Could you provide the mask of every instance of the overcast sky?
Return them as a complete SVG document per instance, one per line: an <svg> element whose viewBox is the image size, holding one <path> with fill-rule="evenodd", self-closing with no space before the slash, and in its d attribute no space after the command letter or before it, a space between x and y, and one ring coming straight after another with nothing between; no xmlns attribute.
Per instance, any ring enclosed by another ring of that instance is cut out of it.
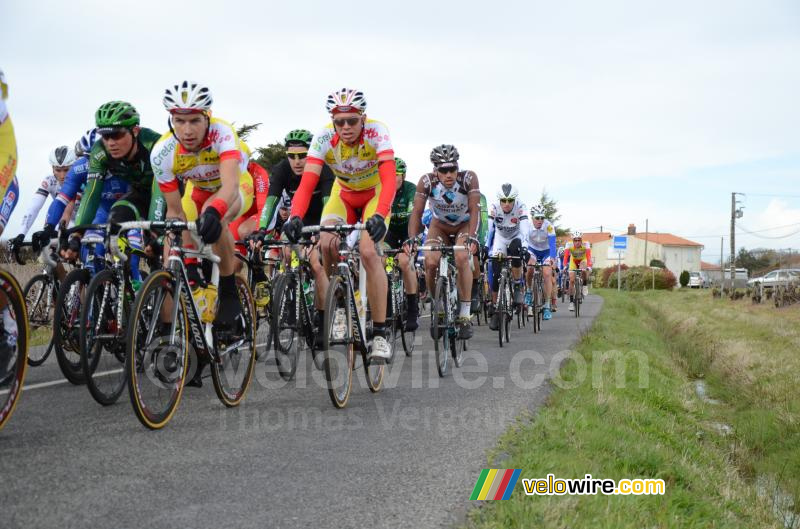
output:
<svg viewBox="0 0 800 529"><path fill-rule="evenodd" d="M215 116L238 123L264 123L248 142L255 148L277 140L294 127L317 130L326 123L325 96L343 85L365 91L369 116L388 125L397 155L405 159L412 179L429 170L428 152L439 143L455 143L461 154L461 166L478 172L482 191L491 199L505 180L517 185L526 204L535 203L544 187L559 203L563 226L587 231L624 230L629 223L686 236L706 245L704 260L718 261L721 234L729 251L730 191L747 192L741 227L758 235L738 234L737 247L800 247L800 58L800 3L793 1L480 2L473 7L464 2L347 3L323 2L230 3L201 1L120 3L77 1L5 2L0 62L10 85L9 107L17 133L21 198L5 236L14 235L38 182L49 171L48 151L58 144L73 144L92 123L95 109L106 100L126 99L139 108L145 126L165 132L167 114L160 102L164 88L185 78L201 81L213 89Z"/></svg>

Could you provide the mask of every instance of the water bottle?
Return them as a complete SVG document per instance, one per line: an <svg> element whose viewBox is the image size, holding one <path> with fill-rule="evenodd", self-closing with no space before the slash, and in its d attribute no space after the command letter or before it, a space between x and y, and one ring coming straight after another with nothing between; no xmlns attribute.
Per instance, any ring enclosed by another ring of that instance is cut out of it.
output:
<svg viewBox="0 0 800 529"><path fill-rule="evenodd" d="M308 282L309 281L304 280L302 285L303 287L303 292L305 296L306 306L310 307L313 306L314 300L314 291L312 283Z"/></svg>
<svg viewBox="0 0 800 529"><path fill-rule="evenodd" d="M199 286L197 286L192 289L192 296L196 304L201 319L203 319L207 305L207 301L205 295L205 289Z"/></svg>
<svg viewBox="0 0 800 529"><path fill-rule="evenodd" d="M215 318L217 310L217 286L212 284L205 288L205 294L204 296L206 305L202 314L202 320L207 323L211 323Z"/></svg>
<svg viewBox="0 0 800 529"><path fill-rule="evenodd" d="M361 300L361 295L359 290L356 290L354 294L355 302L356 302L356 306L359 316L360 320L361 319L365 316L364 315L365 310Z"/></svg>

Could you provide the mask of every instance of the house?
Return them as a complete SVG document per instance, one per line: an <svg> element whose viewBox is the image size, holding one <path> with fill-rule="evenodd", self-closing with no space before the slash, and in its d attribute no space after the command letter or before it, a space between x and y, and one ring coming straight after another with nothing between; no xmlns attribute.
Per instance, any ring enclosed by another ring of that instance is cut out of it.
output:
<svg viewBox="0 0 800 529"><path fill-rule="evenodd" d="M722 281L722 270L720 265L701 261L701 275L703 275L707 278L711 285L719 285Z"/></svg>
<svg viewBox="0 0 800 529"><path fill-rule="evenodd" d="M701 262L700 257L703 245L669 233L637 233L635 225L631 224L628 228L627 249L621 263L631 266L649 265L651 260L656 259L661 261L678 277L683 270L700 272L701 268ZM584 239L590 241L592 248L592 255L595 269L616 265L617 259L609 259L609 249L613 249L613 236L605 231L598 233L584 233Z"/></svg>

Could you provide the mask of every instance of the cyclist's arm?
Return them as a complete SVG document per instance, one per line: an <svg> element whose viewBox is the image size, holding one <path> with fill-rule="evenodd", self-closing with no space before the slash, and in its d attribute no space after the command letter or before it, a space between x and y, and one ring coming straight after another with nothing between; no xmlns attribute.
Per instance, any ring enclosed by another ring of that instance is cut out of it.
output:
<svg viewBox="0 0 800 529"><path fill-rule="evenodd" d="M35 193L28 211L23 217L22 224L22 233L27 234L34 222L45 202L48 194L47 188L41 187Z"/></svg>
<svg viewBox="0 0 800 529"><path fill-rule="evenodd" d="M58 222L59 224L68 225L70 218L71 220L72 214L75 206L75 202L73 199L67 206L64 210L62 215Z"/></svg>
<svg viewBox="0 0 800 529"><path fill-rule="evenodd" d="M185 213L182 206L180 192L177 190L164 191L162 187L163 196L166 203L166 219L177 219L185 221L186 219Z"/></svg>
<svg viewBox="0 0 800 529"><path fill-rule="evenodd" d="M284 190L284 182L282 181L281 172L278 166L274 166L269 176L269 180L268 191L263 208L262 207L259 223L259 228L264 230L268 228L274 215L275 210Z"/></svg>
<svg viewBox="0 0 800 529"><path fill-rule="evenodd" d="M566 248L564 252L562 266L565 269L567 269L571 257L570 254L570 249Z"/></svg>
<svg viewBox="0 0 800 529"><path fill-rule="evenodd" d="M555 228L551 226L553 233L548 236L549 248L549 256L553 262L557 262L557 249L556 244L557 244L555 232Z"/></svg>
<svg viewBox="0 0 800 529"><path fill-rule="evenodd" d="M79 225L91 223L95 216L97 210L101 201L104 182L102 178L107 171L106 164L107 155L100 140L94 144L89 155L89 160L88 173L86 179L86 183L83 190L78 213L75 220L75 224Z"/></svg>
<svg viewBox="0 0 800 529"><path fill-rule="evenodd" d="M85 181L87 166L87 162L78 160L70 169L60 190L55 199L48 209L45 224L55 226L66 217L67 219L71 218L71 213L75 205L75 199L81 187Z"/></svg>
<svg viewBox="0 0 800 529"><path fill-rule="evenodd" d="M408 226L408 239L416 237L422 231L421 226L422 224L421 219L430 190L430 186L429 179L424 175L419 181L417 185L413 203L412 211L409 217Z"/></svg>
<svg viewBox="0 0 800 529"><path fill-rule="evenodd" d="M301 179L301 182L294 196L290 217L296 216L303 218L307 212L309 204L315 188L319 181L324 162L322 159L314 158L309 156Z"/></svg>
<svg viewBox="0 0 800 529"><path fill-rule="evenodd" d="M488 224L487 247L491 249L493 244L495 233L494 215L489 214L488 217Z"/></svg>
<svg viewBox="0 0 800 529"><path fill-rule="evenodd" d="M476 174L471 173L470 180L468 183L468 206L470 218L469 223L469 236L475 238L477 235L480 219L480 193L478 179Z"/></svg>
<svg viewBox="0 0 800 529"><path fill-rule="evenodd" d="M585 257L587 268L592 268L592 261L591 248L589 245L586 250L586 259Z"/></svg>
<svg viewBox="0 0 800 529"><path fill-rule="evenodd" d="M388 218L389 216L396 191L396 167L393 150L385 150L378 154L378 164L381 187L376 213L380 214L383 218Z"/></svg>

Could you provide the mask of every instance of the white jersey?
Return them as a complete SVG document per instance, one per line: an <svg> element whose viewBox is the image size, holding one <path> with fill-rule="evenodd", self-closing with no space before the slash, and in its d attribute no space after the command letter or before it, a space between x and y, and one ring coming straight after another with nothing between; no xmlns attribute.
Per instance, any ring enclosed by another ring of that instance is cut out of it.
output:
<svg viewBox="0 0 800 529"><path fill-rule="evenodd" d="M434 173L425 174L420 180L417 186L417 193L423 195L427 200L433 218L448 225L457 226L469 222L470 218L469 207L469 194L474 193L479 193L476 174L470 170L459 171L452 187L447 188Z"/></svg>
<svg viewBox="0 0 800 529"><path fill-rule="evenodd" d="M519 238L526 241L530 230L530 223L526 206L517 199L509 213L504 212L499 202L494 203L489 210L490 231L495 230L495 237L499 236L507 240Z"/></svg>
<svg viewBox="0 0 800 529"><path fill-rule="evenodd" d="M8 117L8 112L7 107L5 102L6 101L1 98L0 99L0 124L4 123Z"/></svg>
<svg viewBox="0 0 800 529"><path fill-rule="evenodd" d="M23 234L27 234L45 203L48 195L55 200L57 195L62 185L53 174L46 176L35 193L30 207L28 211L23 217L22 223L23 227Z"/></svg>
<svg viewBox="0 0 800 529"><path fill-rule="evenodd" d="M544 220L540 228L536 229L532 222L529 235L527 241L528 246L533 249L539 251L550 250L550 237L555 237L556 233L555 228L549 220Z"/></svg>

